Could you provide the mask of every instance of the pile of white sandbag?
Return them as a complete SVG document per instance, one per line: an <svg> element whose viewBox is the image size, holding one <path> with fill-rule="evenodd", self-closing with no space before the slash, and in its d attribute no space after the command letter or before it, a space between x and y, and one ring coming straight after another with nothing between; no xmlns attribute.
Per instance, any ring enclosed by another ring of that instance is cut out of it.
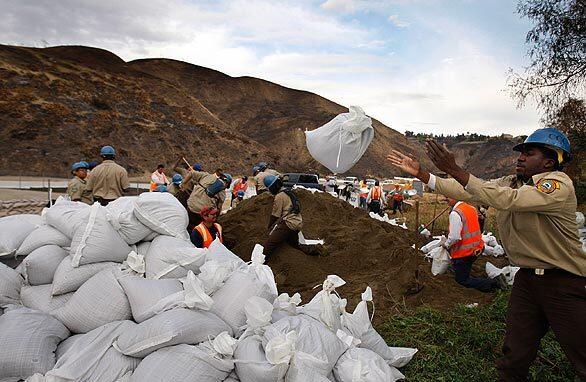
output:
<svg viewBox="0 0 586 382"><path fill-rule="evenodd" d="M485 244L483 252L483 255L497 257L505 255L504 248L498 243L497 238L493 236L491 232L482 235L482 239Z"/></svg>
<svg viewBox="0 0 586 382"><path fill-rule="evenodd" d="M286 381L394 381L405 377L395 368L405 365L418 350L405 348L389 348L372 326L366 306L373 299L369 287L353 313L345 312L346 303L334 290L345 282L336 276L328 276L320 292L306 305L301 306L299 295L278 294L272 271L264 262L263 247L256 245L250 263L245 263L216 240L208 249L197 249L189 240L186 229L188 221L186 211L171 194L146 193L136 197L121 198L105 207L96 204L92 206L60 199L40 216L23 215L0 219L0 249L5 256L25 256L17 270L0 265L0 380L40 382L67 381Z"/></svg>
<svg viewBox="0 0 586 382"><path fill-rule="evenodd" d="M396 226L400 227L404 229L408 229L404 221L400 224L397 220L398 219L393 219L389 218L387 213L384 213L382 216L373 212L369 212L369 216L374 219L380 221L385 222L394 226Z"/></svg>

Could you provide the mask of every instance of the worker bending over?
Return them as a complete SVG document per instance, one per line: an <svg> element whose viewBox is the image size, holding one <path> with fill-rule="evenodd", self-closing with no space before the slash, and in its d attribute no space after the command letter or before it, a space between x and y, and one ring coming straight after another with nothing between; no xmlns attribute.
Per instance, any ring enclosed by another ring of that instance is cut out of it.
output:
<svg viewBox="0 0 586 382"><path fill-rule="evenodd" d="M164 172L165 168L164 164L159 164L156 169L151 175L150 191L153 191L158 187L163 185L166 186L169 184L168 180Z"/></svg>
<svg viewBox="0 0 586 382"><path fill-rule="evenodd" d="M243 178L237 179L231 184L230 189L232 198L231 199L231 206L234 206L234 201L238 198L238 194L241 190L243 194L244 194L248 188L248 177L246 176L241 177Z"/></svg>
<svg viewBox="0 0 586 382"><path fill-rule="evenodd" d="M217 218L219 214L219 210L215 208L205 207L200 212L202 222L193 229L190 235L191 242L198 248L208 248L215 239L217 239L223 243L222 230L221 224L217 223Z"/></svg>
<svg viewBox="0 0 586 382"><path fill-rule="evenodd" d="M455 274L455 279L459 284L469 288L474 288L483 292L488 292L507 285L504 276L496 279L470 277L473 264L482 253L484 248L484 243L476 209L471 205L454 199L448 198L448 203L452 208L449 217L449 231L447 240L444 246L450 253L452 261L452 268Z"/></svg>
<svg viewBox="0 0 586 382"><path fill-rule="evenodd" d="M73 163L72 168L72 172L74 176L68 183L67 190L67 194L72 201L79 201L90 205L93 204L93 200L91 194L84 194L87 185L86 180L88 174L87 172L89 167L88 163L84 161Z"/></svg>
<svg viewBox="0 0 586 382"><path fill-rule="evenodd" d="M189 218L189 224L188 228L192 229L201 222L200 212L206 207L210 208L214 208L221 212L226 196L226 189L230 184L232 179L229 174L219 174L218 178L216 174L212 174L202 171L191 171L188 176L193 185L193 189L187 201L187 206Z"/></svg>
<svg viewBox="0 0 586 382"><path fill-rule="evenodd" d="M586 258L579 241L575 216L577 201L572 181L562 170L562 165L570 160L570 142L564 134L553 128L537 129L523 143L512 148L519 153L516 168L516 175L507 176L491 181L480 180L457 165L453 153L431 139L426 145L429 156L438 169L451 175L454 179L442 179L424 170L417 161L397 151L387 157L395 166L416 177L438 192L452 198L489 206L496 210L496 220L503 246L512 264L521 268L516 274L510 297L506 321L506 331L503 348L503 357L496 362L501 381L526 381L530 366L535 358L542 338L550 326L562 349L572 364L579 378L586 380Z"/></svg>
<svg viewBox="0 0 586 382"><path fill-rule="evenodd" d="M232 207L235 208L243 201L245 194L245 192L241 190L240 189L237 193L236 197L233 201L232 203Z"/></svg>
<svg viewBox="0 0 586 382"><path fill-rule="evenodd" d="M313 246L303 245L299 244L299 233L303 225L300 202L296 194L290 189L283 188L281 179L274 175L267 175L264 179L264 185L269 192L275 196L269 221L268 228L269 234L264 246L264 254L267 260L271 257L276 249L280 247L283 243L287 243L293 247L302 251L307 255L319 255L322 250L322 245Z"/></svg>
<svg viewBox="0 0 586 382"><path fill-rule="evenodd" d="M179 174L175 174L172 178L171 183L168 188L167 187L168 192L177 197L177 194L180 190L181 184L183 180L183 177Z"/></svg>
<svg viewBox="0 0 586 382"><path fill-rule="evenodd" d="M94 200L105 206L112 201L124 195L130 187L127 171L121 166L115 163L115 149L111 146L105 146L101 149L100 154L103 160L102 163L95 167L88 178L84 195L89 198L92 194Z"/></svg>
<svg viewBox="0 0 586 382"><path fill-rule="evenodd" d="M376 180L374 186L370 190L367 196L366 203L367 207L370 212L374 212L376 214L381 214L383 208L385 204L384 201L383 191L378 180Z"/></svg>
<svg viewBox="0 0 586 382"><path fill-rule="evenodd" d="M254 182L256 189L257 195L259 195L267 191L264 180L268 175L277 176L281 175L277 171L268 168L268 164L265 162L260 162L256 167L257 172L254 176ZM253 175L255 171L255 168L253 168Z"/></svg>

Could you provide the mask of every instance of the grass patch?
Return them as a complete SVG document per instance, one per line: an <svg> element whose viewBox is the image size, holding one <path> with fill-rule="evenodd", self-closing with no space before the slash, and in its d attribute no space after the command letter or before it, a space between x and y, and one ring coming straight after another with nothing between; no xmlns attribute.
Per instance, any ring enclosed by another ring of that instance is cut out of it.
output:
<svg viewBox="0 0 586 382"><path fill-rule="evenodd" d="M492 304L475 308L459 306L447 312L443 312L425 307L404 314L391 317L386 323L380 325L376 328L386 341L393 346L408 347L417 347L419 351L408 365L401 370L409 381L454 381L495 381L498 377L495 367L495 362L501 355L501 347L505 332L505 319L508 297L508 292L499 292ZM542 341L538 356L531 369L530 381L572 381L576 378L572 368L550 331Z"/></svg>

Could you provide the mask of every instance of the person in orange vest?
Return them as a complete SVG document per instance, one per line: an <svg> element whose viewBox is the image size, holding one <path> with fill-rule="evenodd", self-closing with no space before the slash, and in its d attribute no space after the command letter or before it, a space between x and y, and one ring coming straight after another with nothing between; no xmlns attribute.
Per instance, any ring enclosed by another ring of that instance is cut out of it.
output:
<svg viewBox="0 0 586 382"><path fill-rule="evenodd" d="M384 196L382 188L378 180L376 180L374 185L368 193L366 202L369 211L377 214L381 214L381 212L385 205L384 200Z"/></svg>
<svg viewBox="0 0 586 382"><path fill-rule="evenodd" d="M361 187L359 190L359 208L363 209L367 209L367 198L369 194L369 189L365 186L366 187Z"/></svg>
<svg viewBox="0 0 586 382"><path fill-rule="evenodd" d="M169 183L167 178L164 172L165 168L166 167L162 164L157 165L157 170L152 173L151 176L150 190L151 192L156 190L158 186L167 186Z"/></svg>
<svg viewBox="0 0 586 382"><path fill-rule="evenodd" d="M403 205L404 195L400 185L399 184L395 184L395 189L391 192L389 196L392 198L392 214L395 215L397 211L398 210L402 216L403 214Z"/></svg>
<svg viewBox="0 0 586 382"><path fill-rule="evenodd" d="M483 251L484 245L476 208L469 204L454 199L448 198L448 203L452 208L449 217L449 231L448 238L444 246L450 253L452 260L452 268L455 274L455 281L468 288L474 288L483 292L489 292L507 284L502 278L495 279L470 277L470 273L474 262Z"/></svg>
<svg viewBox="0 0 586 382"><path fill-rule="evenodd" d="M216 221L219 214L218 209L211 207L204 207L200 212L202 222L193 229L190 235L191 242L198 248L208 248L215 239L219 239L223 243L222 230L222 226Z"/></svg>
<svg viewBox="0 0 586 382"><path fill-rule="evenodd" d="M238 198L238 192L243 190L244 194L248 188L248 178L247 176L243 176L243 177L234 181L231 186L231 193L232 197L231 202L231 206L233 206L233 202Z"/></svg>

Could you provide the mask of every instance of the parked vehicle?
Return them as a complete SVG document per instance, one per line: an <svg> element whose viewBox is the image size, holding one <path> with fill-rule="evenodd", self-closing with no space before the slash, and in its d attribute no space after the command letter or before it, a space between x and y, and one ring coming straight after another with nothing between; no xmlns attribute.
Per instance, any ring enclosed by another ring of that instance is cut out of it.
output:
<svg viewBox="0 0 586 382"><path fill-rule="evenodd" d="M358 181L357 177L349 176L344 179L344 184L353 184L358 182Z"/></svg>
<svg viewBox="0 0 586 382"><path fill-rule="evenodd" d="M292 187L296 185L302 186L308 188L313 188L318 189L324 191L324 186L319 183L318 175L314 174L296 173L286 173L282 175L283 185L287 187Z"/></svg>

